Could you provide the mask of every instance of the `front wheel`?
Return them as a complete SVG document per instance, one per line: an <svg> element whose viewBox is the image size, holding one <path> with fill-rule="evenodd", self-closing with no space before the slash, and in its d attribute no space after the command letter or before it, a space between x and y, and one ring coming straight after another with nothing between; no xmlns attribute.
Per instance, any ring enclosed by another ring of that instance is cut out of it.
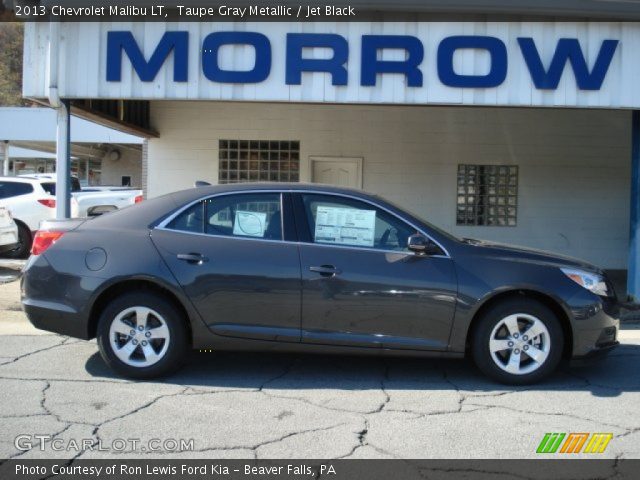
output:
<svg viewBox="0 0 640 480"><path fill-rule="evenodd" d="M535 383L549 376L557 367L561 359L564 341L562 328L555 314L542 303L523 297L522 299L510 299L491 308L481 317L472 337L472 352L475 363L486 375L502 383L513 385L523 385Z"/></svg>
<svg viewBox="0 0 640 480"><path fill-rule="evenodd" d="M183 315L174 305L155 293L146 292L135 294L131 293L120 296L110 302L102 313L98 323L97 341L102 358L115 371L124 376L140 379L146 379L167 375L180 367L188 349L188 338Z"/></svg>

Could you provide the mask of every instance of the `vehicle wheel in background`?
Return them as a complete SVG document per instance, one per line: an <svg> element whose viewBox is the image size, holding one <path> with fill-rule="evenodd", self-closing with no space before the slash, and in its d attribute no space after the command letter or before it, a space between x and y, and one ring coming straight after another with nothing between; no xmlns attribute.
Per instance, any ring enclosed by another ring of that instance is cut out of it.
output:
<svg viewBox="0 0 640 480"><path fill-rule="evenodd" d="M471 346L475 364L488 376L502 383L513 385L523 385L535 383L550 375L557 367L561 359L564 342L562 327L554 313L540 302L525 297L510 299L496 305L483 314L473 333Z"/></svg>
<svg viewBox="0 0 640 480"><path fill-rule="evenodd" d="M33 238L31 232L27 226L22 223L16 222L18 229L18 236L19 246L15 249L5 252L1 255L5 258L18 259L24 259L29 257L30 252Z"/></svg>
<svg viewBox="0 0 640 480"><path fill-rule="evenodd" d="M151 291L141 293L129 293L117 297L109 303L100 316L97 332L97 340L102 358L116 372L124 376L140 379L153 378L166 375L176 370L182 365L188 350L188 340L187 331L182 313L170 302Z"/></svg>

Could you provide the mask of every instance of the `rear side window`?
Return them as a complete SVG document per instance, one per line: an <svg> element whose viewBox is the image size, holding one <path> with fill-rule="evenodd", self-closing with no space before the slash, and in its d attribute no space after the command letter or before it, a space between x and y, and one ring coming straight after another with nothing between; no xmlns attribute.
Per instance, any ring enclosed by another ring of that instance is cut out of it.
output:
<svg viewBox="0 0 640 480"><path fill-rule="evenodd" d="M220 236L259 238L273 240L282 240L282 222L280 193L259 193L257 194L247 194L227 195L211 198L190 207L175 218L167 225L169 229Z"/></svg>
<svg viewBox="0 0 640 480"><path fill-rule="evenodd" d="M167 229L196 233L203 233L204 227L204 217L203 212L204 206L204 202L198 202L181 213L167 225Z"/></svg>
<svg viewBox="0 0 640 480"><path fill-rule="evenodd" d="M32 185L28 183L5 181L0 181L0 199L5 199L28 194L33 192L34 190Z"/></svg>
<svg viewBox="0 0 640 480"><path fill-rule="evenodd" d="M56 184L53 182L43 182L45 183L41 183L42 188L50 195L54 195L55 197L56 191Z"/></svg>
<svg viewBox="0 0 640 480"><path fill-rule="evenodd" d="M50 182L42 182L41 185L46 192L51 195L56 195L56 183L52 181ZM77 192L81 191L81 187L79 181L76 177L70 177L70 186L71 192ZM96 191L95 189L90 191Z"/></svg>

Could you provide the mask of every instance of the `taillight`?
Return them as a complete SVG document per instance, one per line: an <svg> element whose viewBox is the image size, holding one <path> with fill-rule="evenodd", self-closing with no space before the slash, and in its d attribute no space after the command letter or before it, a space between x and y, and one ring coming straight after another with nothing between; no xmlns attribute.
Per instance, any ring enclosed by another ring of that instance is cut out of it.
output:
<svg viewBox="0 0 640 480"><path fill-rule="evenodd" d="M54 199L38 199L37 201L41 204L47 207L51 208L55 208L56 206L56 200Z"/></svg>
<svg viewBox="0 0 640 480"><path fill-rule="evenodd" d="M135 204L140 203L142 202L144 198L143 195L139 195L134 198L134 202Z"/></svg>
<svg viewBox="0 0 640 480"><path fill-rule="evenodd" d="M64 232L54 231L37 231L34 238L31 250L31 254L36 255L40 255L45 251L52 245L60 238L61 238Z"/></svg>

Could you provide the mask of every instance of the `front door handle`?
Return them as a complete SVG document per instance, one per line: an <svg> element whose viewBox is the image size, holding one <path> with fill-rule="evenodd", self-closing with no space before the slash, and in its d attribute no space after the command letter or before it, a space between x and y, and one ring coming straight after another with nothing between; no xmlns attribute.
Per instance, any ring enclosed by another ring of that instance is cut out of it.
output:
<svg viewBox="0 0 640 480"><path fill-rule="evenodd" d="M309 269L310 271L318 273L322 276L327 277L333 277L340 274L342 272L332 265L322 265L320 266L310 266Z"/></svg>
<svg viewBox="0 0 640 480"><path fill-rule="evenodd" d="M208 258L200 254L194 253L180 253L182 254L177 254L177 258L180 260L188 262L188 263L200 265L208 261Z"/></svg>

